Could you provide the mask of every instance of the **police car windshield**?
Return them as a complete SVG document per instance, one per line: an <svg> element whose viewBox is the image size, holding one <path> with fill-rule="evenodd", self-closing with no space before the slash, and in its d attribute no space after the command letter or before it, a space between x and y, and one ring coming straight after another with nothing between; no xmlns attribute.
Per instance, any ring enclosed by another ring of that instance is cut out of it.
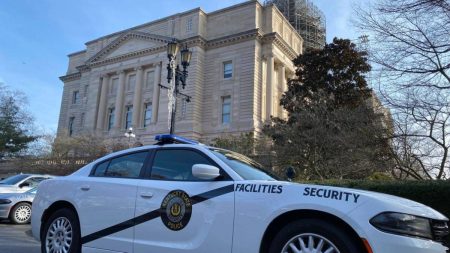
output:
<svg viewBox="0 0 450 253"><path fill-rule="evenodd" d="M279 179L276 176L269 172L264 169L261 165L249 158L238 153L232 152L227 150L212 148L209 149L213 154L224 162L230 167L245 180L269 180L271 181Z"/></svg>

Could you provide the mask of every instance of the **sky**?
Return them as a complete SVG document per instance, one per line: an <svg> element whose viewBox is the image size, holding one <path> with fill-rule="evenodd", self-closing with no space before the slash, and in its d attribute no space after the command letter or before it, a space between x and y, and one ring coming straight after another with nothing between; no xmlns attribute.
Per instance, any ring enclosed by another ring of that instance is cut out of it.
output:
<svg viewBox="0 0 450 253"><path fill-rule="evenodd" d="M39 131L52 132L56 131L63 87L63 83L59 79L67 70L68 54L85 49L84 44L99 37L177 13L200 7L207 12L216 10L240 3L246 0L165 0L161 1L151 0L50 0L0 0L0 82L12 89L22 91L27 95L29 104L28 110L35 117L35 124ZM327 19L327 40L331 41L333 37L356 39L357 35L351 24L352 7L355 0L312 0L324 12Z"/></svg>

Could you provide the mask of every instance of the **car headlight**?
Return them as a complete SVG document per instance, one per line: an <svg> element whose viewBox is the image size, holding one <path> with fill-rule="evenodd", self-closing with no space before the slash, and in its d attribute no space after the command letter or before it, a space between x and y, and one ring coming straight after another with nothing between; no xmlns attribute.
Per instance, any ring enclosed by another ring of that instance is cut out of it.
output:
<svg viewBox="0 0 450 253"><path fill-rule="evenodd" d="M10 204L12 201L8 199L0 199L0 204Z"/></svg>
<svg viewBox="0 0 450 253"><path fill-rule="evenodd" d="M433 239L430 219L425 218L407 214L390 212L386 212L378 215L371 219L370 222L373 226L382 231L395 234L402 235L417 237L420 237L428 239Z"/></svg>

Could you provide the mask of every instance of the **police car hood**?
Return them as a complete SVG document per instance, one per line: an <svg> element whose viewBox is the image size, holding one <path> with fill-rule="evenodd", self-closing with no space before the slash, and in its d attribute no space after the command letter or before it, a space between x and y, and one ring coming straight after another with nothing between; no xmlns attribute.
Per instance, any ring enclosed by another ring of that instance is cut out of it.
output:
<svg viewBox="0 0 450 253"><path fill-rule="evenodd" d="M393 211L402 212L419 216L440 220L448 220L444 215L430 207L420 203L407 199L400 197L387 194L380 193L368 191L344 188L342 189L347 189L365 196L371 199L372 201L382 203L391 208L397 210L386 210L389 211Z"/></svg>
<svg viewBox="0 0 450 253"><path fill-rule="evenodd" d="M345 203L354 205L355 209L363 208L369 210L376 210L376 212L397 212L420 216L438 220L448 220L445 216L430 207L408 199L386 194L368 191L349 188L325 186L321 185L303 184L276 181L274 184L281 184L285 190L283 192L290 193L290 195L295 192L297 196L291 196L302 202L308 201L327 202L331 199L337 203ZM299 200L297 193L300 193L302 198ZM267 180L264 184L268 184Z"/></svg>
<svg viewBox="0 0 450 253"><path fill-rule="evenodd" d="M356 189L351 188L323 186L311 185L317 187L327 188L332 190L348 192L360 195L361 202L360 203L361 206L377 206L380 208L384 208L386 212L398 212L425 217L438 220L448 220L444 215L437 211L432 208L420 203L404 198L387 194L375 192ZM308 185L296 185L299 186L308 187Z"/></svg>
<svg viewBox="0 0 450 253"><path fill-rule="evenodd" d="M20 192L18 187L14 185L4 185L0 184L0 194L5 193L16 193Z"/></svg>
<svg viewBox="0 0 450 253"><path fill-rule="evenodd" d="M27 193L0 193L0 199L12 199L21 197L24 198L28 197L31 194Z"/></svg>

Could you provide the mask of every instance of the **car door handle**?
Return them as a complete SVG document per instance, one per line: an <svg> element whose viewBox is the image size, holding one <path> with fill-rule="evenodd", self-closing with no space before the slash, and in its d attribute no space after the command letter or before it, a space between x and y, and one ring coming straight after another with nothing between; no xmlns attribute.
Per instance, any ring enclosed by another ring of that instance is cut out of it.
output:
<svg viewBox="0 0 450 253"><path fill-rule="evenodd" d="M90 187L88 186L82 186L79 188L83 191L89 191L90 189Z"/></svg>
<svg viewBox="0 0 450 253"><path fill-rule="evenodd" d="M153 193L149 192L143 192L139 195L143 198L144 198L148 199L153 197Z"/></svg>

